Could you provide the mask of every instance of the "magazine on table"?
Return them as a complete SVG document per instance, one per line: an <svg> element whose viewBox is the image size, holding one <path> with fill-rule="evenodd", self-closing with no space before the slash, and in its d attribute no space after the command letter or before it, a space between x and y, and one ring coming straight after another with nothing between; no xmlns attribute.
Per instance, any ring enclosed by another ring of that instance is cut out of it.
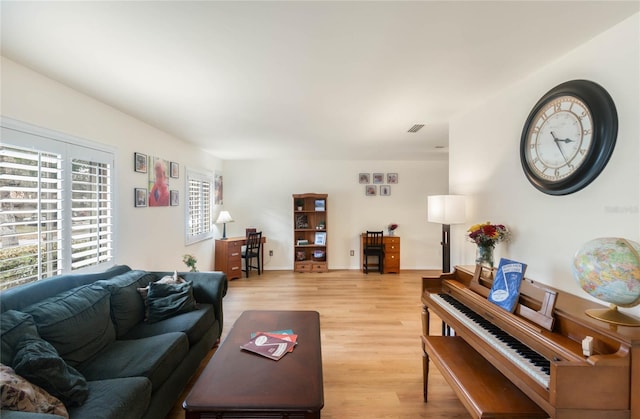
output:
<svg viewBox="0 0 640 419"><path fill-rule="evenodd" d="M273 360L280 360L287 352L292 352L297 340L297 335L289 332L293 332L290 330L283 330L285 331L265 332L259 332L253 333L251 339L246 343L240 346L243 349L263 356Z"/></svg>

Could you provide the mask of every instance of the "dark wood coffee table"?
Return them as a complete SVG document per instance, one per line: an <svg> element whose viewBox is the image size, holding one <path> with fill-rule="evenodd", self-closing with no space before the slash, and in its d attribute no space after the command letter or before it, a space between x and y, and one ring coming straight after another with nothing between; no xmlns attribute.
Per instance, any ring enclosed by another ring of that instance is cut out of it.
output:
<svg viewBox="0 0 640 419"><path fill-rule="evenodd" d="M301 419L320 418L320 412L324 404L320 329L318 312L313 311L246 311L238 318L233 327L197 380L183 404L187 419L204 418L278 418ZM298 335L298 343L293 352L276 361L240 349L240 345L246 343L253 332L278 330L291 329Z"/></svg>

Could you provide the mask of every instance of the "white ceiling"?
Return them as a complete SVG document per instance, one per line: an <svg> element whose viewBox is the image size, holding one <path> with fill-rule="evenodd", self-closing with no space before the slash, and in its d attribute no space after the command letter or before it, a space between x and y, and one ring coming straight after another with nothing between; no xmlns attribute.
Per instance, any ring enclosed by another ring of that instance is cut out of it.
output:
<svg viewBox="0 0 640 419"><path fill-rule="evenodd" d="M639 1L540 1L536 2L506 1L342 2L338 1L242 2L190 1L109 1L34 2L1 1L2 55L44 74L225 159L282 158L415 160L446 157L448 142L448 118L526 76L640 10ZM427 125L416 134L406 133L416 122Z"/></svg>

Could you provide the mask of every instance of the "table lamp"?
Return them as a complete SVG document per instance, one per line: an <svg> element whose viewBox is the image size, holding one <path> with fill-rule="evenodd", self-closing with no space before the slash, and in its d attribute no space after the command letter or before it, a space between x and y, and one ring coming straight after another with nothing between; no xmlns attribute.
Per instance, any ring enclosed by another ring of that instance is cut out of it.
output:
<svg viewBox="0 0 640 419"><path fill-rule="evenodd" d="M442 224L442 272L447 274L450 270L450 224L460 224L465 222L465 197L460 195L435 195L433 196L428 196L428 221Z"/></svg>
<svg viewBox="0 0 640 419"><path fill-rule="evenodd" d="M216 225L217 224L223 223L223 233L222 240L226 240L227 239L226 234L226 223L234 221L230 215L231 214L227 211L221 211L216 221Z"/></svg>

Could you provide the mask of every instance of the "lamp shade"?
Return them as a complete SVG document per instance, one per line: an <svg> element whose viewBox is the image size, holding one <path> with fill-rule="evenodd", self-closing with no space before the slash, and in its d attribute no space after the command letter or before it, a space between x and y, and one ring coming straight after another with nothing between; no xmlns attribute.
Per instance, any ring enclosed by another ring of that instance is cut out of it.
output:
<svg viewBox="0 0 640 419"><path fill-rule="evenodd" d="M465 197L461 195L435 195L433 196L428 196L428 221L431 222L443 224L460 224L465 222L466 215L465 202Z"/></svg>
<svg viewBox="0 0 640 419"><path fill-rule="evenodd" d="M221 211L216 221L216 224L223 223L232 222L234 221L230 215L231 214L227 211Z"/></svg>

